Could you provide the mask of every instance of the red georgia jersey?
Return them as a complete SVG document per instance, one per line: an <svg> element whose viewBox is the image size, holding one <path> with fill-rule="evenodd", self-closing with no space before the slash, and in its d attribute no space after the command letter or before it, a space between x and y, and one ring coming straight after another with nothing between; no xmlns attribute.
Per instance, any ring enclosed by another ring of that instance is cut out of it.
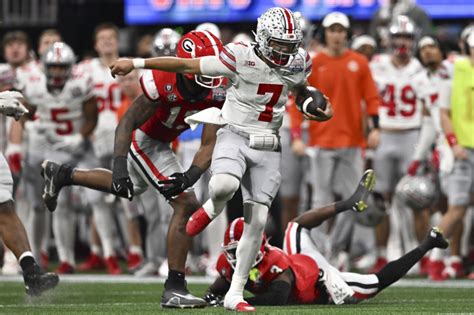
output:
<svg viewBox="0 0 474 315"><path fill-rule="evenodd" d="M203 92L197 95L191 95L187 93L184 87L184 77L173 73L156 70L146 70L141 77L140 82L144 93L149 100L162 102L162 106L158 107L154 115L139 128L150 137L163 142L171 142L184 131L190 127L185 123L184 119L192 114L211 107L216 107L221 108L225 99L225 91L222 86L214 89L204 89Z"/></svg>
<svg viewBox="0 0 474 315"><path fill-rule="evenodd" d="M292 289L289 299L289 303L294 304L307 304L316 303L320 296L320 293L316 286L319 275L319 268L312 258L300 254L292 255L288 255L278 248L269 245L262 261L258 265L251 269L246 287L251 292L257 295L265 292L272 281L280 274L289 268L292 270L295 278L295 284ZM233 269L227 260L223 252L219 257L216 266L217 272L229 282L231 282Z"/></svg>

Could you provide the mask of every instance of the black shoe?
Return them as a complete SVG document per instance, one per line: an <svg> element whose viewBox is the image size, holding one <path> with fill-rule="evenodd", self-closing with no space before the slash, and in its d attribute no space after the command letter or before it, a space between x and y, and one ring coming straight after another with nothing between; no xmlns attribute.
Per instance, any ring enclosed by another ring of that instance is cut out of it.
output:
<svg viewBox="0 0 474 315"><path fill-rule="evenodd" d="M45 160L42 164L42 168L41 175L43 176L45 183L43 197L44 202L49 211L53 212L57 206L57 199L60 191L62 187L66 185L67 180L66 176L70 176L71 170L71 166L67 165L60 165L51 161Z"/></svg>
<svg viewBox="0 0 474 315"><path fill-rule="evenodd" d="M196 297L189 292L185 286L184 289L174 289L169 288L167 289L165 284L165 289L162 296L161 301L161 306L164 308L204 308L207 304L205 300L201 298Z"/></svg>
<svg viewBox="0 0 474 315"><path fill-rule="evenodd" d="M441 230L437 227L432 227L429 232L427 236L428 241L432 246L432 248L438 248L445 249L449 246L449 242L444 236Z"/></svg>
<svg viewBox="0 0 474 315"><path fill-rule="evenodd" d="M45 291L56 287L59 282L59 278L57 274L53 273L47 273L41 272L38 267L34 272L24 274L24 280L26 293L31 296L37 296Z"/></svg>
<svg viewBox="0 0 474 315"><path fill-rule="evenodd" d="M367 169L360 180L356 190L352 197L350 199L355 201L351 209L356 212L360 212L364 211L367 207L367 199L370 193L374 189L375 185L375 172L371 169Z"/></svg>

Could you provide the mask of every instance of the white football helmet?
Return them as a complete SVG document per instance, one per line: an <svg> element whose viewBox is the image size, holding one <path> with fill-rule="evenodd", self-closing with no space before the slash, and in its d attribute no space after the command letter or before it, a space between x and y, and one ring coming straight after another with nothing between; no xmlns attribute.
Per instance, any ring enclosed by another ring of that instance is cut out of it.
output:
<svg viewBox="0 0 474 315"><path fill-rule="evenodd" d="M436 197L437 189L435 184L429 173L425 175L419 175L415 176L405 175L399 182L396 187L396 196L400 198L403 202L415 211L419 211L425 209L429 207L436 201Z"/></svg>
<svg viewBox="0 0 474 315"><path fill-rule="evenodd" d="M275 7L268 10L258 18L257 29L255 35L255 39L258 45L258 49L265 58L277 66L284 66L288 64L291 58L296 55L303 39L303 34L299 18L294 15L289 9L277 7ZM271 47L272 43L282 49Z"/></svg>
<svg viewBox="0 0 474 315"><path fill-rule="evenodd" d="M153 41L152 46L151 52L153 57L168 56L175 56L176 52L177 45L181 37L179 33L169 28L164 28L157 33Z"/></svg>
<svg viewBox="0 0 474 315"><path fill-rule="evenodd" d="M409 17L404 15L400 15L396 17L396 18L390 26L389 30L391 36L397 36L406 35L414 37L415 35L416 29L415 25Z"/></svg>
<svg viewBox="0 0 474 315"><path fill-rule="evenodd" d="M416 28L415 24L411 21L409 17L402 15L398 15L389 28L391 47L394 54L404 58L410 57L413 55L415 46Z"/></svg>
<svg viewBox="0 0 474 315"><path fill-rule="evenodd" d="M73 65L75 64L76 58L75 54L70 46L63 42L56 42L49 46L42 56L41 61L47 78L47 82L48 86L55 88L62 88L71 75Z"/></svg>

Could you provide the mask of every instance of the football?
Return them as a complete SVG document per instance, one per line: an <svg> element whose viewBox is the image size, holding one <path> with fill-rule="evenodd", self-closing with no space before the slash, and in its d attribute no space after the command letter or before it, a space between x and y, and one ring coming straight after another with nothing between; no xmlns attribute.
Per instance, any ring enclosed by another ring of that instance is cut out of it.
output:
<svg viewBox="0 0 474 315"><path fill-rule="evenodd" d="M303 114L315 116L319 116L319 112L317 110L319 107L321 110L325 110L327 105L327 101L323 93L322 93L317 89L313 87L309 86L299 93L296 99L296 103L298 108Z"/></svg>

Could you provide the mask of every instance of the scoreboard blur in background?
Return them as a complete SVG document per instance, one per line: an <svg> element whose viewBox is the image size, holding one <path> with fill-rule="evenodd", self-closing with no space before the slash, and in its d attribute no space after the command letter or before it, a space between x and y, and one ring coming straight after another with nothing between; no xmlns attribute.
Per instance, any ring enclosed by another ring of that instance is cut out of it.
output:
<svg viewBox="0 0 474 315"><path fill-rule="evenodd" d="M269 8L275 6L287 7L293 10L302 12L304 16L312 20L318 20L331 11L341 11L358 20L365 20L370 19L375 11L383 0L125 0L125 20L128 25L147 24L188 23L211 22L230 22L255 21L258 16ZM474 0L416 0L417 4L426 10L429 15L435 19L474 18Z"/></svg>

